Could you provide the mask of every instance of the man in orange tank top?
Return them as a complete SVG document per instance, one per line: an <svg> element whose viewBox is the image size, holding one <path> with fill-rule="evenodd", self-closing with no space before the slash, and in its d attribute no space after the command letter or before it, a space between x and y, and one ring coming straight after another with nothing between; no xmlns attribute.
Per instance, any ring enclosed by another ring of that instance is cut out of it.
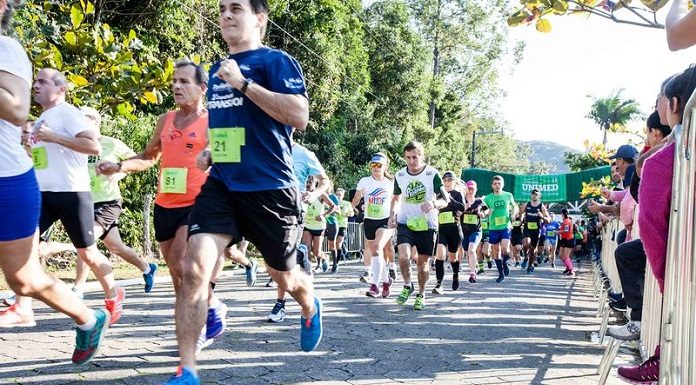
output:
<svg viewBox="0 0 696 385"><path fill-rule="evenodd" d="M204 105L204 96L207 90L208 76L201 66L189 61L176 62L172 90L177 110L169 112L160 117L152 137L144 151L131 158L118 163L100 162L97 166L98 172L105 175L145 171L160 162L160 174L154 212L155 237L158 242L163 256L169 268L176 295L179 294L183 272L181 260L185 257L187 246L187 230L189 215L202 186L207 178L207 174L196 166L196 158L208 145L208 113ZM210 288L209 296L208 323L199 336L198 351L225 330L225 316L228 308L215 297Z"/></svg>

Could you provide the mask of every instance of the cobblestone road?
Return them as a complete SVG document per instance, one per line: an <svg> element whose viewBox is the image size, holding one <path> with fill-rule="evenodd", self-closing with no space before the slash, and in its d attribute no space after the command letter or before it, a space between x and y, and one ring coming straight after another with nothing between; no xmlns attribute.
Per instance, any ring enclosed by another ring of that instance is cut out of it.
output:
<svg viewBox="0 0 696 385"><path fill-rule="evenodd" d="M304 355L299 348L299 307L288 301L288 318L284 324L269 324L264 321L275 300L275 289L262 287L246 288L243 275L227 273L215 290L230 308L228 315L231 328L198 358L204 384L392 384L396 383L448 385L453 384L597 384L596 370L604 348L588 341L590 333L597 330L596 303L591 296L589 272L581 273L577 279L563 278L558 271L542 265L532 277L515 270L503 284L496 284L490 271L482 276L478 284L463 282L459 292L448 291L442 296L427 295L426 310L419 312L412 310L412 298L405 307L395 304L395 295L387 300L369 298L364 295L365 285L358 282L359 265L349 263L337 275L319 274L314 282L325 305L325 336L317 351ZM82 368L69 363L74 335L70 320L41 305L36 311L38 326L32 329L0 330L0 384L155 384L172 374L177 363L173 316L173 292L170 284L160 282L153 292L147 295L141 292L139 286L129 288L124 315L121 321L109 331L102 350L92 363ZM91 292L85 297L90 306L100 306L99 292ZM608 384L622 383L611 375ZM619 360L633 359L624 353ZM393 290L399 292L401 286L398 281Z"/></svg>

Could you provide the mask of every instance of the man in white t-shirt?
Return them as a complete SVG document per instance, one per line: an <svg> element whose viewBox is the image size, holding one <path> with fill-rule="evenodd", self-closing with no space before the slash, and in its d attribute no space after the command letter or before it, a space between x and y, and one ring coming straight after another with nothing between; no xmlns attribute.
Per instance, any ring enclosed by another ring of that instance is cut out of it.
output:
<svg viewBox="0 0 696 385"><path fill-rule="evenodd" d="M0 214L0 267L9 286L15 293L40 299L53 308L71 317L76 322L77 339L72 361L78 365L90 361L96 352L109 321L109 314L102 310L92 311L71 294L67 286L58 280L49 276L42 270L37 253L36 229L39 220L41 196L31 161L22 147L20 139L20 126L24 126L29 114L32 67L28 57L18 42L2 35L10 20L13 4L0 0ZM20 304L16 303L0 314L0 327L24 326L29 327L36 325L31 309L27 312L20 310Z"/></svg>
<svg viewBox="0 0 696 385"><path fill-rule="evenodd" d="M88 155L100 155L101 149L96 132L92 130L83 114L75 107L66 102L67 80L61 72L53 69L42 69L37 73L33 86L35 101L41 105L43 112L35 123L31 141L34 166L41 193L41 212L39 224L39 233L43 234L59 219L78 253L78 257L87 263L101 284L106 295L105 303L110 315L110 324L116 323L121 315L125 289L116 286L110 261L97 249L94 234L94 215L87 161ZM18 297L17 302L24 311L31 308L30 298Z"/></svg>

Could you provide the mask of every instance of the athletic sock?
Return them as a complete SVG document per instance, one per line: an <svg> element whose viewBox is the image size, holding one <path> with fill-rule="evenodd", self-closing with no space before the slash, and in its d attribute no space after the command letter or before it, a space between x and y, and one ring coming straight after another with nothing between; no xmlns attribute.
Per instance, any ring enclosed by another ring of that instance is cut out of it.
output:
<svg viewBox="0 0 696 385"><path fill-rule="evenodd" d="M96 325L97 320L93 310L89 309L90 315L90 320L86 323L82 325L76 325L79 329L83 331L87 331L93 329Z"/></svg>
<svg viewBox="0 0 696 385"><path fill-rule="evenodd" d="M375 285L379 284L379 280L381 271L380 261L381 257L378 255L372 257L371 266L371 278L370 283Z"/></svg>
<svg viewBox="0 0 696 385"><path fill-rule="evenodd" d="M458 261L454 262L451 263L451 264L453 271L453 276L457 277L460 271L460 262Z"/></svg>
<svg viewBox="0 0 696 385"><path fill-rule="evenodd" d="M499 259L494 259L496 266L499 273L499 276L504 276L503 269L503 262Z"/></svg>
<svg viewBox="0 0 696 385"><path fill-rule="evenodd" d="M504 254L502 257L502 263L506 264L509 260L510 258L509 254Z"/></svg>
<svg viewBox="0 0 696 385"><path fill-rule="evenodd" d="M146 275L149 274L150 274L151 271L150 264L146 264L146 269L141 272Z"/></svg>
<svg viewBox="0 0 696 385"><path fill-rule="evenodd" d="M442 282L444 278L444 261L440 260L436 260L435 262L436 272L437 285L441 285Z"/></svg>
<svg viewBox="0 0 696 385"><path fill-rule="evenodd" d="M338 265L338 252L337 250L333 250L331 251L332 257L332 261L333 263L332 270L336 270L336 269Z"/></svg>

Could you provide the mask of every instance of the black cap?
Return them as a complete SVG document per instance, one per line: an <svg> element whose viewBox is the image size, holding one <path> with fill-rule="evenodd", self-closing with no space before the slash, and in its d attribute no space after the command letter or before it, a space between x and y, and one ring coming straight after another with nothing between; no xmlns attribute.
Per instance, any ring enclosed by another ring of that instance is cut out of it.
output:
<svg viewBox="0 0 696 385"><path fill-rule="evenodd" d="M533 189L532 191L531 189L531 194L538 194L541 192L537 189Z"/></svg>
<svg viewBox="0 0 696 385"><path fill-rule="evenodd" d="M450 171L447 171L443 174L442 179L444 179L449 178L454 179L454 172Z"/></svg>

